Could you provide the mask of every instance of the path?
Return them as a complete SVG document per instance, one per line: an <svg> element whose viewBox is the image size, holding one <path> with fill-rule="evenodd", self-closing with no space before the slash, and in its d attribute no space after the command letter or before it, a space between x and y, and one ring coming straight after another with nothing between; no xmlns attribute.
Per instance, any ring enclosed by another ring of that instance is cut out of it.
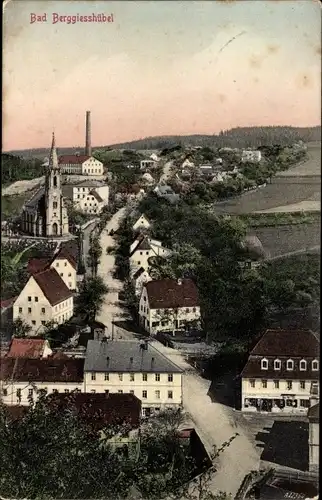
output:
<svg viewBox="0 0 322 500"><path fill-rule="evenodd" d="M164 182L165 182L170 178L171 174L171 170L173 163L172 161L169 161L164 164L162 176L161 174L159 183Z"/></svg>
<svg viewBox="0 0 322 500"><path fill-rule="evenodd" d="M242 416L231 408L212 401L208 394L210 382L202 378L190 365L186 363L179 351L164 346L156 341L151 341L152 345L172 361L185 370L183 386L183 394L184 408L195 425L196 429L208 452L212 452L213 446L220 447L224 442L229 440L235 433L239 434L230 445L219 455L217 463L217 471L213 476L209 487L212 492L221 491L232 494L234 498L245 476L252 470L258 470L260 462L260 451L255 444L245 429L247 425Z"/></svg>

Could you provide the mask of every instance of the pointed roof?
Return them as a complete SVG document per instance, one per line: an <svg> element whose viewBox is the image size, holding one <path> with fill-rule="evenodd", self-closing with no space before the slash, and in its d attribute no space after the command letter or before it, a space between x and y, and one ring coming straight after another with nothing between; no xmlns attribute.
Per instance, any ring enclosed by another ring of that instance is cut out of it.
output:
<svg viewBox="0 0 322 500"><path fill-rule="evenodd" d="M57 151L56 152L55 138L54 131L52 135L52 140L51 151L50 151L48 167L50 169L57 169L59 168L58 164Z"/></svg>

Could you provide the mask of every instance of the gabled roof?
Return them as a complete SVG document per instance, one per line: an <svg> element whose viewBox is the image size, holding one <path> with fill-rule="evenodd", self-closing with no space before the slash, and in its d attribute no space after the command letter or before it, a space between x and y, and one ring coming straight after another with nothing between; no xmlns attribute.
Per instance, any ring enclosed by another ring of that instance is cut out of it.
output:
<svg viewBox="0 0 322 500"><path fill-rule="evenodd" d="M74 258L68 251L66 248L67 247L60 247L60 248L56 254L52 257L50 265L51 264L56 260L63 259L69 260L67 261L72 265L74 269L77 269L77 263Z"/></svg>
<svg viewBox="0 0 322 500"><path fill-rule="evenodd" d="M199 306L198 288L191 279L182 279L180 282L172 279L163 279L161 280L152 280L144 285L147 291L150 310L151 309L175 308L182 307L194 307Z"/></svg>
<svg viewBox="0 0 322 500"><path fill-rule="evenodd" d="M130 254L130 258L137 250L151 250L151 245L147 236L143 235L142 236L142 237L137 238L138 242L137 247L136 245Z"/></svg>
<svg viewBox="0 0 322 500"><path fill-rule="evenodd" d="M25 202L24 206L31 207L32 207L38 204L38 203L43 196L45 196L45 188L43 187L41 187L30 199Z"/></svg>
<svg viewBox="0 0 322 500"><path fill-rule="evenodd" d="M1 361L0 380L7 380L12 379L16 381L29 382L66 382L81 383L83 380L84 359L73 359L71 358L62 360L49 358L41 359L11 358L4 357Z"/></svg>
<svg viewBox="0 0 322 500"><path fill-rule="evenodd" d="M39 273L31 275L32 276L40 288L51 305L54 306L69 298L73 296L73 294L64 282L54 268L49 268Z"/></svg>
<svg viewBox="0 0 322 500"><path fill-rule="evenodd" d="M77 263L79 259L79 248L78 241L74 239L75 240L71 240L67 241L61 243L61 247L60 247L62 251L66 252L71 256L75 263Z"/></svg>
<svg viewBox="0 0 322 500"><path fill-rule="evenodd" d="M46 343L45 339L34 339L14 338L11 343L10 348L7 355L8 358L27 358L38 359L42 357Z"/></svg>
<svg viewBox="0 0 322 500"><path fill-rule="evenodd" d="M88 340L84 371L88 372L145 373L181 373L182 371L178 366L173 363L155 348L148 344L141 343L137 341L125 341L121 340L105 342L93 340Z"/></svg>
<svg viewBox="0 0 322 500"><path fill-rule="evenodd" d="M315 380L319 379L319 371L312 370L312 362L307 362L307 369L304 371L300 371L299 360L294 360L292 355L290 352L289 356L294 362L293 371L287 370L287 358L281 359L281 367L278 371L274 369L274 359L268 359L268 369L262 370L261 363L262 357L258 356L250 356L242 372L241 377L246 378L273 379L277 378L285 380Z"/></svg>
<svg viewBox="0 0 322 500"><path fill-rule="evenodd" d="M51 261L47 258L30 258L28 262L27 267L27 271L32 274L35 274L39 272L43 271L48 267L49 267Z"/></svg>
<svg viewBox="0 0 322 500"><path fill-rule="evenodd" d="M58 162L60 164L82 164L87 160L91 157L90 156L84 155L63 155L59 157Z"/></svg>
<svg viewBox="0 0 322 500"><path fill-rule="evenodd" d="M302 357L314 357L319 356L319 352L320 342L311 330L293 329L268 329L266 331L250 353L250 355L269 356L281 356Z"/></svg>

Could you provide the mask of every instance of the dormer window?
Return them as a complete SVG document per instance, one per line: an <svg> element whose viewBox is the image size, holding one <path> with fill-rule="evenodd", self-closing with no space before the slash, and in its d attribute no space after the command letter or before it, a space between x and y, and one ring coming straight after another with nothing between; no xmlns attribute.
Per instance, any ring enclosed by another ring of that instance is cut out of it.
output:
<svg viewBox="0 0 322 500"><path fill-rule="evenodd" d="M281 360L277 359L275 359L274 362L274 370L281 370Z"/></svg>
<svg viewBox="0 0 322 500"><path fill-rule="evenodd" d="M294 368L294 364L293 360L289 359L288 361L287 359L287 367L286 365L287 371L292 371Z"/></svg>
<svg viewBox="0 0 322 500"><path fill-rule="evenodd" d="M312 363L312 371L318 371L319 369L319 364L317 360L313 360Z"/></svg>
<svg viewBox="0 0 322 500"><path fill-rule="evenodd" d="M264 359L261 360L261 369L263 370L267 370L268 368L268 360L264 358Z"/></svg>
<svg viewBox="0 0 322 500"><path fill-rule="evenodd" d="M300 371L306 371L307 367L307 362L305 360L301 360L300 363L299 368L300 366Z"/></svg>

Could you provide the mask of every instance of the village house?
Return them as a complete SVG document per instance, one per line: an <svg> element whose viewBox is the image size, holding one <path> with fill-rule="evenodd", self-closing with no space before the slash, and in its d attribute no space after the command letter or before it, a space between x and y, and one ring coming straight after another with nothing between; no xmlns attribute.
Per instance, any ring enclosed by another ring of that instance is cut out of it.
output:
<svg viewBox="0 0 322 500"><path fill-rule="evenodd" d="M311 330L295 330L271 329L266 331L262 337L250 353L248 360L241 374L242 396L242 410L247 412L251 411L260 412L281 412L285 414L300 413L306 414L310 404L311 383L319 384L319 341Z"/></svg>
<svg viewBox="0 0 322 500"><path fill-rule="evenodd" d="M142 267L141 267L135 271L131 279L133 285L135 290L135 295L139 297L140 296L142 291L143 285L149 281L153 280L152 279L147 270L146 270Z"/></svg>
<svg viewBox="0 0 322 500"><path fill-rule="evenodd" d="M174 193L173 189L169 186L165 184L160 184L158 185L157 185L153 192L160 198L162 198L169 202L169 203L174 204L178 203L180 199L179 195Z"/></svg>
<svg viewBox="0 0 322 500"><path fill-rule="evenodd" d="M148 281L143 287L140 299L139 310L140 323L146 331L153 335L159 332L171 332L175 335L175 331L183 330L191 324L197 323L200 319L200 307L197 287L191 279L174 280L170 279Z"/></svg>
<svg viewBox="0 0 322 500"><path fill-rule="evenodd" d="M41 258L33 258L29 259L27 267L27 271L31 274L36 274L50 268L55 269L61 278L69 289L75 291L77 290L77 264L73 257L68 253L64 247L60 247L57 253L51 259Z"/></svg>
<svg viewBox="0 0 322 500"><path fill-rule="evenodd" d="M43 359L37 359L5 357L1 359L0 382L1 386L0 391L2 402L7 405L29 405L30 398L37 399L39 396L39 391L43 391L46 395L54 392L67 393L74 391L84 391L83 373L84 359L56 359L48 357Z"/></svg>
<svg viewBox="0 0 322 500"><path fill-rule="evenodd" d="M139 200L143 199L143 198L145 194L145 190L138 185L136 184L135 184L131 186L125 185L127 186L121 186L118 191L115 195L115 200L118 201L124 201Z"/></svg>
<svg viewBox="0 0 322 500"><path fill-rule="evenodd" d="M13 320L20 318L27 322L31 326L33 334L40 333L47 322L52 321L58 324L63 323L72 317L74 309L73 300L73 293L67 286L56 270L50 267L40 272L34 274L30 276L26 284L15 301L13 307Z"/></svg>
<svg viewBox="0 0 322 500"><path fill-rule="evenodd" d="M73 204L76 205L81 200L85 198L89 195L90 191L94 189L102 186L102 181L101 181L90 179L75 183L71 186L67 184L65 187L70 191L71 191L71 195Z"/></svg>
<svg viewBox="0 0 322 500"><path fill-rule="evenodd" d="M154 178L153 177L149 172L146 172L142 175L141 180L144 185L150 186L154 184L155 182Z"/></svg>
<svg viewBox="0 0 322 500"><path fill-rule="evenodd" d="M150 168L154 168L156 166L157 162L155 160L151 159L140 160L140 169L142 170Z"/></svg>
<svg viewBox="0 0 322 500"><path fill-rule="evenodd" d="M261 151L257 150L244 150L243 149L241 158L242 162L256 162L256 163L261 161Z"/></svg>
<svg viewBox="0 0 322 500"><path fill-rule="evenodd" d="M109 393L128 393L133 394L142 401L142 415L146 416L166 408L179 408L182 404L182 370L164 356L157 350L146 342L141 343L136 341L113 341L109 342L105 340L99 341L89 340L87 350L84 368L84 383L86 392Z"/></svg>
<svg viewBox="0 0 322 500"><path fill-rule="evenodd" d="M90 189L86 194L82 193L76 195L80 197L74 203L76 209L82 212L90 214L99 214L105 206L108 206L109 200L109 186L101 186Z"/></svg>
<svg viewBox="0 0 322 500"><path fill-rule="evenodd" d="M136 269L141 267L148 272L149 266L150 268L149 259L152 257L158 257L167 258L171 254L171 250L163 247L160 241L151 239L146 236L142 235L130 246L130 255L129 259L130 263L130 269Z"/></svg>
<svg viewBox="0 0 322 500"><path fill-rule="evenodd" d="M98 160L92 156L82 155L77 153L73 155L63 155L59 157L58 161L62 174L84 175L91 176L89 175L100 176L104 174L104 168L103 163Z"/></svg>
<svg viewBox="0 0 322 500"><path fill-rule="evenodd" d="M6 357L11 358L17 358L40 359L47 358L53 354L48 341L44 339L28 338L13 338L10 345L9 350Z"/></svg>
<svg viewBox="0 0 322 500"><path fill-rule="evenodd" d="M150 156L150 159L156 162L158 162L160 159L156 153L152 153Z"/></svg>
<svg viewBox="0 0 322 500"><path fill-rule="evenodd" d="M151 224L147 217L143 214L140 215L140 216L133 225L132 228L133 231L139 231L143 229L149 229L151 228Z"/></svg>

